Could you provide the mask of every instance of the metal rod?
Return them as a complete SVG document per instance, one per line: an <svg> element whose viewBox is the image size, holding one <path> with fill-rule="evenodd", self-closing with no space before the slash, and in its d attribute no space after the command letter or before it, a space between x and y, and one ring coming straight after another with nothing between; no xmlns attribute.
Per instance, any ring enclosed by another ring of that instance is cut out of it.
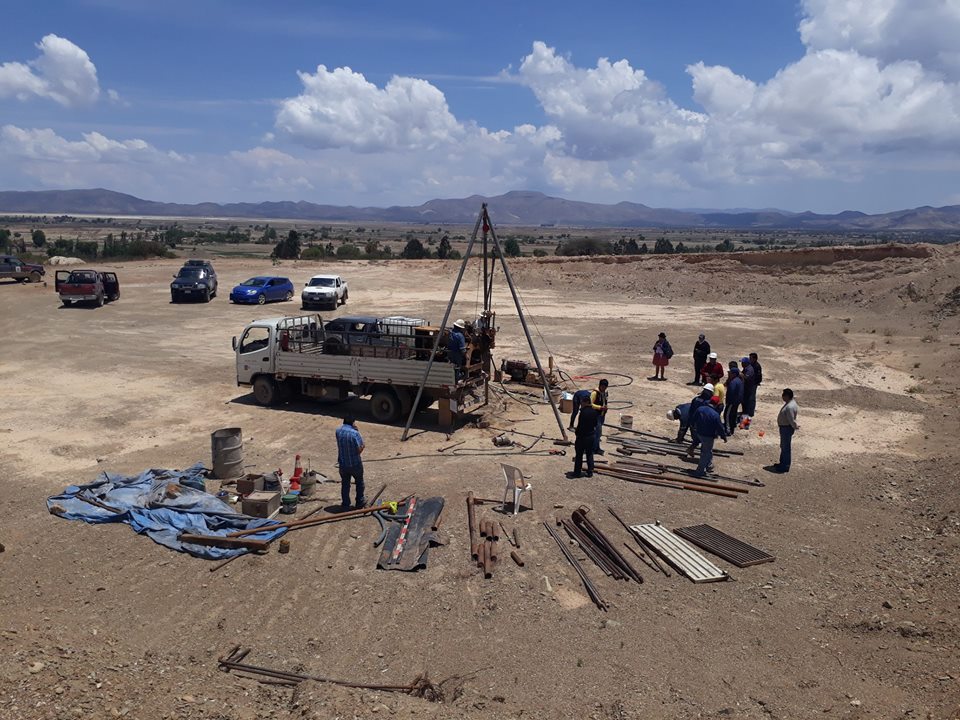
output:
<svg viewBox="0 0 960 720"><path fill-rule="evenodd" d="M612 507L607 506L608 510L636 541L644 552L655 565L657 569L664 573L668 577L670 576L669 572L661 565L659 561L648 549L642 540L632 529L618 514Z"/></svg>
<svg viewBox="0 0 960 720"><path fill-rule="evenodd" d="M311 519L305 518L288 522L261 526L231 533L224 537L237 538L257 533L274 531L278 529L294 529L302 527L311 527L317 525L369 515L375 512L391 509L389 504L382 504L378 506L363 508L331 515L326 517Z"/></svg>
<svg viewBox="0 0 960 720"><path fill-rule="evenodd" d="M579 576L591 599L600 610L605 611L609 608L607 603L603 600L595 586L586 574L582 566L565 545L560 537L554 529L550 527L548 523L544 521L543 524L551 536L555 541L570 564L572 565Z"/></svg>
<svg viewBox="0 0 960 720"><path fill-rule="evenodd" d="M529 330L518 294L495 230L489 216L486 203L482 205L481 215L486 221L490 228L491 238L495 248L518 313L519 319L538 370L541 381L562 436L563 440L569 441L566 427L561 417L556 403L550 390L550 386Z"/></svg>
<svg viewBox="0 0 960 720"><path fill-rule="evenodd" d="M477 532L473 492L469 492L467 496L467 507L468 525L471 553L472 559L478 560Z"/></svg>
<svg viewBox="0 0 960 720"><path fill-rule="evenodd" d="M473 248L481 222L485 214L485 204L484 209L479 214L462 262L441 323L433 344L428 362L421 380L400 441L406 441L431 370L434 363L443 331L446 327L453 306L465 271L472 254Z"/></svg>

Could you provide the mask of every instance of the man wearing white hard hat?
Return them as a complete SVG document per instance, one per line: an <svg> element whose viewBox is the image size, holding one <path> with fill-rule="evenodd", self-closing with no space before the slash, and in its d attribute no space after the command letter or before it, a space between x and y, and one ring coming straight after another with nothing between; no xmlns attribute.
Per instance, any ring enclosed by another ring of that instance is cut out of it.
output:
<svg viewBox="0 0 960 720"><path fill-rule="evenodd" d="M707 357L707 361L701 371L701 382L705 383L710 381L713 375L717 375L722 378L725 373L722 365L718 360L717 352L710 352Z"/></svg>
<svg viewBox="0 0 960 720"><path fill-rule="evenodd" d="M455 365L456 378L458 382L463 378L466 361L466 339L464 333L466 325L462 319L457 319L453 324L450 330L447 345L447 354L449 362Z"/></svg>

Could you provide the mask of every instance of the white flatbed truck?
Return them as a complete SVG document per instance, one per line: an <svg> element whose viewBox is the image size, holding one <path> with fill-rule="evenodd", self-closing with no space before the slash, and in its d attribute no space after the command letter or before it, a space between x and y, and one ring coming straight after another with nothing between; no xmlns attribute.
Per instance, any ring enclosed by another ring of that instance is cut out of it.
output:
<svg viewBox="0 0 960 720"><path fill-rule="evenodd" d="M328 342L320 315L308 314L295 317L270 318L249 323L239 338L233 337L238 387L251 387L258 403L265 406L276 405L298 396L343 401L352 395L370 398L371 413L378 422L391 423L408 417L426 368L432 346L439 328L427 326L385 329L379 343L358 345ZM488 377L478 365L466 366L464 379L457 382L454 364L439 360L434 363L426 380L419 410L424 410L438 402L440 426L451 427L454 416L471 411L483 404Z"/></svg>

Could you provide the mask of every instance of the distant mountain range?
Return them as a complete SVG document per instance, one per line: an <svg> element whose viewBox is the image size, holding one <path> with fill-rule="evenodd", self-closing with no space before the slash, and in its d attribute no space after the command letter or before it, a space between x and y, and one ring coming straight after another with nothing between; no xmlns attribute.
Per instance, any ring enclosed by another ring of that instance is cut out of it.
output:
<svg viewBox="0 0 960 720"><path fill-rule="evenodd" d="M207 217L345 222L388 222L434 224L470 224L474 222L482 202L487 202L494 222L500 225L578 227L699 228L828 231L960 231L960 205L936 208L927 206L876 215L847 211L836 214L794 213L773 209L759 210L699 211L652 208L642 204L625 202L609 205L568 200L530 191L514 191L495 197L472 196L461 199L435 199L414 207L395 206L386 208L325 205L307 202L215 203L184 204L155 202L104 189L51 191L0 191L0 214L89 214L111 216Z"/></svg>

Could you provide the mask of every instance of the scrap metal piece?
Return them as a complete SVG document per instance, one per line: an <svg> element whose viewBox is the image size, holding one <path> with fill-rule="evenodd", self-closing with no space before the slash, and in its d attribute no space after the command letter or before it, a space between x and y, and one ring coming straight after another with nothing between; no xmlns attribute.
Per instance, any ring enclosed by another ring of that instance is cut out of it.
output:
<svg viewBox="0 0 960 720"><path fill-rule="evenodd" d="M698 552L696 548L658 523L652 524L630 525L631 530L650 546L667 562L695 583L715 582L729 579L729 574L715 565Z"/></svg>
<svg viewBox="0 0 960 720"><path fill-rule="evenodd" d="M702 524L693 526L678 528L674 530L676 534L703 549L741 568L774 561L775 556L735 538L707 524Z"/></svg>

